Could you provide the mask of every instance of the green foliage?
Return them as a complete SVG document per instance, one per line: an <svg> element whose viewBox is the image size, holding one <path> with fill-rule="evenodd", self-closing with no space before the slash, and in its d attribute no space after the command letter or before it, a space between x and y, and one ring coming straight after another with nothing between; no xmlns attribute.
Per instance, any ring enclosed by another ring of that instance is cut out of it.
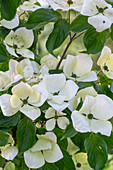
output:
<svg viewBox="0 0 113 170"><path fill-rule="evenodd" d="M1 43L0 44L0 63L4 62L11 59L12 58L8 56L7 53L5 46Z"/></svg>
<svg viewBox="0 0 113 170"><path fill-rule="evenodd" d="M49 164L46 162L43 167L36 169L39 170L59 170L59 168L53 163L49 163Z"/></svg>
<svg viewBox="0 0 113 170"><path fill-rule="evenodd" d="M87 152L88 156L88 161L91 167L96 170L100 170L103 169L107 160L107 146L104 140L99 136L95 134L91 134L85 141L84 143L86 152Z"/></svg>
<svg viewBox="0 0 113 170"><path fill-rule="evenodd" d="M17 130L17 140L19 152L21 153L29 149L34 145L35 141L36 128L33 122L29 118L25 118L21 120L18 125Z"/></svg>
<svg viewBox="0 0 113 170"><path fill-rule="evenodd" d="M48 23L50 22L54 22L60 18L61 18L61 16L58 12L51 9L46 9L40 8L42 9L39 9L35 11L32 13L31 14L29 17L28 21L27 22L25 25L28 29L38 29L44 26Z"/></svg>
<svg viewBox="0 0 113 170"><path fill-rule="evenodd" d="M8 143L9 135L0 130L0 147L3 146L4 146Z"/></svg>
<svg viewBox="0 0 113 170"><path fill-rule="evenodd" d="M4 167L3 166L5 162L5 159L4 158L0 156L0 167Z"/></svg>
<svg viewBox="0 0 113 170"><path fill-rule="evenodd" d="M3 27L0 27L0 37L4 39L9 33L11 31Z"/></svg>

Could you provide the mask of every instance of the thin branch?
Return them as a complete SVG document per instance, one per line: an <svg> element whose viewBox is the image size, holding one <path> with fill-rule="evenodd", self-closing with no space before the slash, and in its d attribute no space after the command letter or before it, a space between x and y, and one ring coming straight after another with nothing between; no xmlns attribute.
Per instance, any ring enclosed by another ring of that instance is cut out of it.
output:
<svg viewBox="0 0 113 170"><path fill-rule="evenodd" d="M79 37L87 31L86 29L85 31L84 31L77 36L73 38L73 40L77 39Z"/></svg>

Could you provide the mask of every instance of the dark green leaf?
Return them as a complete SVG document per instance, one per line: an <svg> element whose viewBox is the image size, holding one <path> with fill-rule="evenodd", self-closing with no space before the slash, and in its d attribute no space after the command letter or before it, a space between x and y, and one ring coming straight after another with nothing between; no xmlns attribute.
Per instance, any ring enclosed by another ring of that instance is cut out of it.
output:
<svg viewBox="0 0 113 170"><path fill-rule="evenodd" d="M1 14L3 18L7 20L11 20L15 17L16 13L17 4L17 0L1 0Z"/></svg>
<svg viewBox="0 0 113 170"><path fill-rule="evenodd" d="M110 36L113 41L113 23L111 26L111 29Z"/></svg>
<svg viewBox="0 0 113 170"><path fill-rule="evenodd" d="M11 31L3 27L0 27L0 37L4 39L9 33Z"/></svg>
<svg viewBox="0 0 113 170"><path fill-rule="evenodd" d="M0 167L4 167L3 166L5 162L5 159L4 158L0 156Z"/></svg>
<svg viewBox="0 0 113 170"><path fill-rule="evenodd" d="M4 62L11 59L11 58L7 56L7 52L5 47L1 42L0 45L0 63Z"/></svg>
<svg viewBox="0 0 113 170"><path fill-rule="evenodd" d="M8 143L9 135L0 130L0 147L3 146L4 146Z"/></svg>
<svg viewBox="0 0 113 170"><path fill-rule="evenodd" d="M30 16L26 24L24 25L29 29L38 29L42 27L48 23L50 22L54 22L58 19L61 18L60 12L59 14L58 12L51 9L46 9L40 8L42 9L39 9L33 12Z"/></svg>
<svg viewBox="0 0 113 170"><path fill-rule="evenodd" d="M64 71L57 69L59 70L49 70L49 74L59 74L63 72Z"/></svg>
<svg viewBox="0 0 113 170"><path fill-rule="evenodd" d="M72 123L70 123L67 127L64 134L63 135L62 139L70 137L74 137L78 132L74 129Z"/></svg>
<svg viewBox="0 0 113 170"><path fill-rule="evenodd" d="M103 135L102 137L106 143L107 145L107 151L109 154L113 154L113 132L110 133L112 134L108 137Z"/></svg>
<svg viewBox="0 0 113 170"><path fill-rule="evenodd" d="M20 119L21 115L19 114L18 113L13 116L7 117L2 114L2 112L0 112L0 127L5 127L16 126Z"/></svg>
<svg viewBox="0 0 113 170"><path fill-rule="evenodd" d="M57 49L64 41L67 37L69 33L69 26L68 22L64 19L60 19L56 21L54 25L54 29L53 30L49 36L47 41L46 43L46 47L50 54L51 53L53 55L54 55L53 50Z"/></svg>
<svg viewBox="0 0 113 170"><path fill-rule="evenodd" d="M74 19L70 26L70 30L76 33L81 32L88 29L90 26L90 24L88 24L88 17L86 16L80 15Z"/></svg>
<svg viewBox="0 0 113 170"><path fill-rule="evenodd" d="M48 163L46 162L43 167L37 169L40 170L59 170L57 166L53 163Z"/></svg>
<svg viewBox="0 0 113 170"><path fill-rule="evenodd" d="M101 51L104 46L104 44L106 41L108 34L107 30L106 30L102 32L96 32L96 31L92 26L85 34L83 40L85 46L87 50L86 53L91 54L96 54Z"/></svg>
<svg viewBox="0 0 113 170"><path fill-rule="evenodd" d="M27 150L33 146L35 142L36 127L35 126L31 119L27 118L25 118L21 120L18 125L17 130L17 140L19 152L21 153Z"/></svg>
<svg viewBox="0 0 113 170"><path fill-rule="evenodd" d="M100 170L103 169L107 160L107 146L105 142L101 137L96 134L91 134L85 141L84 143L86 152L87 152L88 157L88 161L91 167L96 170Z"/></svg>

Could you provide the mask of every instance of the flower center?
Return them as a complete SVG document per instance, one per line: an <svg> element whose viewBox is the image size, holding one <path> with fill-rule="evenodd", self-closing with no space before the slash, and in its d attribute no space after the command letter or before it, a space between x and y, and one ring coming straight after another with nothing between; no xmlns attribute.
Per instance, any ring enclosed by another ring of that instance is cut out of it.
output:
<svg viewBox="0 0 113 170"><path fill-rule="evenodd" d="M56 119L58 119L58 115L56 114L54 117L54 119L58 120Z"/></svg>
<svg viewBox="0 0 113 170"><path fill-rule="evenodd" d="M17 45L15 43L13 46L14 49L17 49Z"/></svg>
<svg viewBox="0 0 113 170"><path fill-rule="evenodd" d="M73 1L72 0L68 0L67 2L69 5L73 4Z"/></svg>
<svg viewBox="0 0 113 170"><path fill-rule="evenodd" d="M77 78L77 75L76 74L72 74L72 77Z"/></svg>
<svg viewBox="0 0 113 170"><path fill-rule="evenodd" d="M104 67L103 67L105 71L109 71L108 66L104 65Z"/></svg>
<svg viewBox="0 0 113 170"><path fill-rule="evenodd" d="M77 163L76 167L77 165L77 168L79 168L81 167L81 163Z"/></svg>
<svg viewBox="0 0 113 170"><path fill-rule="evenodd" d="M102 8L98 8L98 12L101 13L105 12L104 11L104 9Z"/></svg>
<svg viewBox="0 0 113 170"><path fill-rule="evenodd" d="M93 115L91 113L89 114L88 115L88 119L93 119Z"/></svg>

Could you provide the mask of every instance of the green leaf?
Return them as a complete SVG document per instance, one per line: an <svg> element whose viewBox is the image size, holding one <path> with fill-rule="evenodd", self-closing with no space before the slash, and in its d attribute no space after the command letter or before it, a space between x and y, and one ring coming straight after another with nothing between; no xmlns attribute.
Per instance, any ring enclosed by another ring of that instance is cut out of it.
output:
<svg viewBox="0 0 113 170"><path fill-rule="evenodd" d="M107 160L107 146L105 142L101 137L96 134L91 134L85 141L84 143L85 149L87 153L88 157L88 161L91 167L96 170L100 170L103 169Z"/></svg>
<svg viewBox="0 0 113 170"><path fill-rule="evenodd" d="M73 137L78 133L73 127L72 123L70 123L67 127L63 136L62 139L66 138Z"/></svg>
<svg viewBox="0 0 113 170"><path fill-rule="evenodd" d="M71 141L79 148L81 152L84 152L85 150L84 143L85 139L89 136L89 133L80 133L78 132L75 136L71 138Z"/></svg>
<svg viewBox="0 0 113 170"><path fill-rule="evenodd" d="M57 70L49 70L49 74L60 74L64 71L59 69Z"/></svg>
<svg viewBox="0 0 113 170"><path fill-rule="evenodd" d="M11 20L15 17L16 13L17 4L17 0L1 0L1 14L3 18L7 20Z"/></svg>
<svg viewBox="0 0 113 170"><path fill-rule="evenodd" d="M60 12L59 14L58 12L51 9L46 9L40 8L42 9L39 9L35 11L32 13L31 14L26 24L24 25L29 29L38 29L42 27L48 23L50 22L54 22L58 19L61 18Z"/></svg>
<svg viewBox="0 0 113 170"><path fill-rule="evenodd" d="M86 16L80 15L74 19L70 26L70 30L76 33L81 32L88 29L88 28L92 25L88 24L88 17Z"/></svg>
<svg viewBox="0 0 113 170"><path fill-rule="evenodd" d="M113 41L113 23L111 26L111 29L110 36Z"/></svg>
<svg viewBox="0 0 113 170"><path fill-rule="evenodd" d="M96 32L96 31L92 26L85 34L83 40L85 46L87 50L86 53L91 54L96 54L101 51L104 46L104 44L106 41L108 34L107 30L106 30L102 32Z"/></svg>
<svg viewBox="0 0 113 170"><path fill-rule="evenodd" d="M0 130L0 147L3 146L4 146L8 143L9 135Z"/></svg>
<svg viewBox="0 0 113 170"><path fill-rule="evenodd" d="M40 170L59 170L57 166L53 163L48 163L46 162L43 167L37 169Z"/></svg>
<svg viewBox="0 0 113 170"><path fill-rule="evenodd" d="M2 114L2 112L0 112L0 127L7 127L16 126L20 119L21 115L17 113L18 114L12 115L14 116L7 117Z"/></svg>
<svg viewBox="0 0 113 170"><path fill-rule="evenodd" d="M21 120L18 125L17 130L17 140L19 152L21 153L29 149L34 145L35 141L36 128L34 124L31 119L27 118L25 118Z"/></svg>
<svg viewBox="0 0 113 170"><path fill-rule="evenodd" d="M56 21L54 25L54 29L53 30L49 36L47 41L46 43L46 47L50 54L51 53L53 55L54 55L53 50L58 49L56 48L60 47L60 45L64 42L67 37L69 33L69 26L68 22L64 19L60 19Z"/></svg>
<svg viewBox="0 0 113 170"><path fill-rule="evenodd" d="M4 39L5 39L5 37L9 34L10 30L3 27L0 27L0 37Z"/></svg>
<svg viewBox="0 0 113 170"><path fill-rule="evenodd" d="M4 167L3 166L5 162L5 159L4 158L0 156L0 167Z"/></svg>
<svg viewBox="0 0 113 170"><path fill-rule="evenodd" d="M112 134L108 137L103 135L101 135L105 142L106 142L107 146L107 151L109 154L113 154L113 132L110 133Z"/></svg>
<svg viewBox="0 0 113 170"><path fill-rule="evenodd" d="M11 59L12 58L7 56L7 52L5 47L1 42L0 44L0 63L7 61Z"/></svg>

